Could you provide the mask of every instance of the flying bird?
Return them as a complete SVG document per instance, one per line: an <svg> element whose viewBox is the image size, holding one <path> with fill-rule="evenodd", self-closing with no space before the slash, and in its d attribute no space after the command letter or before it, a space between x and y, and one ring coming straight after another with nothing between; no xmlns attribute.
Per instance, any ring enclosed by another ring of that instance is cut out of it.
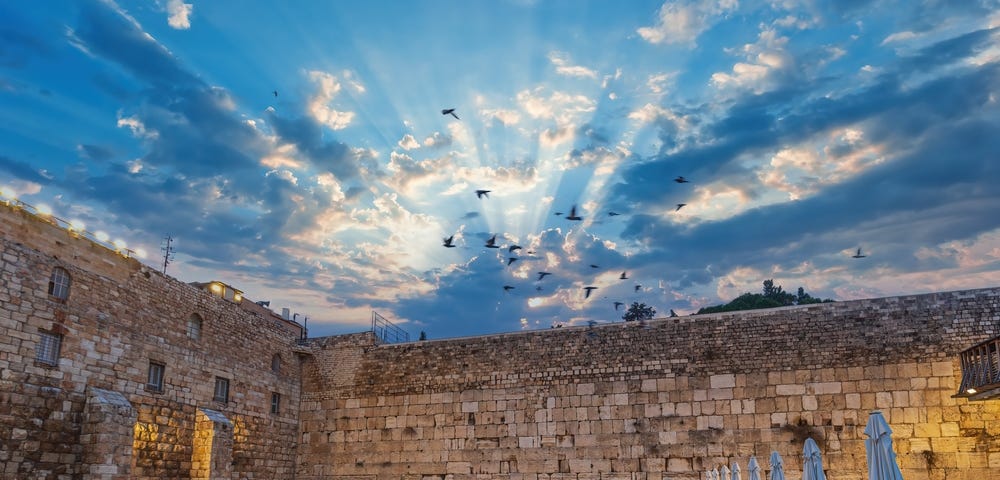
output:
<svg viewBox="0 0 1000 480"><path fill-rule="evenodd" d="M457 246L452 243L454 235L448 237L443 239L443 246L449 248L453 248Z"/></svg>
<svg viewBox="0 0 1000 480"><path fill-rule="evenodd" d="M601 268L598 265L594 264L590 264L591 269L592 268L596 268L594 269Z"/></svg>
<svg viewBox="0 0 1000 480"><path fill-rule="evenodd" d="M686 206L686 203L678 203L675 209L675 211L679 211L682 207Z"/></svg>
<svg viewBox="0 0 1000 480"><path fill-rule="evenodd" d="M278 96L278 92L275 90L271 93L273 93L274 97L277 97Z"/></svg>
<svg viewBox="0 0 1000 480"><path fill-rule="evenodd" d="M865 258L867 255L862 254L862 253L860 246L857 250L856 254L851 257L853 258Z"/></svg>
<svg viewBox="0 0 1000 480"><path fill-rule="evenodd" d="M500 247L496 245L496 234L495 234L486 242L485 247L488 248L498 248Z"/></svg>
<svg viewBox="0 0 1000 480"><path fill-rule="evenodd" d="M514 262L518 260L518 258L514 257L509 257L507 262L507 266L509 266Z"/></svg>
<svg viewBox="0 0 1000 480"><path fill-rule="evenodd" d="M522 247L518 245L515 244L508 247L508 251L512 253L513 252L516 250L522 249Z"/></svg>
<svg viewBox="0 0 1000 480"><path fill-rule="evenodd" d="M554 212L554 215L559 216L563 215L563 212Z"/></svg>
<svg viewBox="0 0 1000 480"><path fill-rule="evenodd" d="M639 292L642 287L641 285L635 285L634 290L635 292Z"/></svg>
<svg viewBox="0 0 1000 480"><path fill-rule="evenodd" d="M619 277L621 280L628 279L627 272L625 271L623 271Z"/></svg>
<svg viewBox="0 0 1000 480"><path fill-rule="evenodd" d="M592 286L583 287L583 288L586 292L585 295L585 299L589 297L592 291L593 290L598 288L596 287Z"/></svg>
<svg viewBox="0 0 1000 480"><path fill-rule="evenodd" d="M677 183L689 183L689 180L682 176L678 176L673 180Z"/></svg>
<svg viewBox="0 0 1000 480"><path fill-rule="evenodd" d="M607 213L609 214L607 215L612 216L616 216L620 215L619 213L612 211L611 211Z"/></svg>
<svg viewBox="0 0 1000 480"><path fill-rule="evenodd" d="M480 199L484 197L489 198L488 193L492 191L490 190L476 190L476 192L477 198L481 198Z"/></svg>
<svg viewBox="0 0 1000 480"><path fill-rule="evenodd" d="M546 276L551 275L551 273L542 271L543 272L538 272L538 279L539 281L543 279Z"/></svg>
<svg viewBox="0 0 1000 480"><path fill-rule="evenodd" d="M451 108L449 109L444 109L441 111L442 115L451 115L455 118L459 120L461 120L460 119L455 112L455 108Z"/></svg>
<svg viewBox="0 0 1000 480"><path fill-rule="evenodd" d="M620 307L624 305L623 302L616 301L615 303L614 301L614 307L616 311L619 310Z"/></svg>
<svg viewBox="0 0 1000 480"><path fill-rule="evenodd" d="M507 285L504 285L503 288L505 292L508 292L516 287L513 286Z"/></svg>
<svg viewBox="0 0 1000 480"><path fill-rule="evenodd" d="M582 217L577 216L576 211L576 207L575 205L570 209L570 214L565 217L568 220L577 221L582 220Z"/></svg>

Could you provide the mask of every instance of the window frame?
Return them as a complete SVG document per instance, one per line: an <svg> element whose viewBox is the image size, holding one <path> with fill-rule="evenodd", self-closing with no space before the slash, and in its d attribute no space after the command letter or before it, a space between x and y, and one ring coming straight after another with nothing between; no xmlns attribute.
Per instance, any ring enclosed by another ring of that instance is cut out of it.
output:
<svg viewBox="0 0 1000 480"><path fill-rule="evenodd" d="M53 268L49 278L48 287L48 293L50 296L60 300L67 300L69 296L72 282L72 278L69 273L65 268L57 266Z"/></svg>
<svg viewBox="0 0 1000 480"><path fill-rule="evenodd" d="M39 331L40 337L39 342L37 346L35 358L36 362L49 366L58 366L61 356L61 349L63 341L63 335L58 333L45 331Z"/></svg>
<svg viewBox="0 0 1000 480"><path fill-rule="evenodd" d="M215 379L215 386L213 392L213 400L216 402L225 404L229 402L229 396L230 382L228 378L216 376ZM220 386L224 388L220 397Z"/></svg>
<svg viewBox="0 0 1000 480"><path fill-rule="evenodd" d="M276 374L281 374L281 358L280 354L276 353L272 356L271 365L271 371Z"/></svg>
<svg viewBox="0 0 1000 480"><path fill-rule="evenodd" d="M281 393L276 392L271 392L271 398L270 413L276 415L280 414Z"/></svg>
<svg viewBox="0 0 1000 480"><path fill-rule="evenodd" d="M199 341L202 339L204 326L204 319L197 313L191 313L188 317L186 325L186 336L192 340Z"/></svg>
<svg viewBox="0 0 1000 480"><path fill-rule="evenodd" d="M150 360L147 372L147 381L145 387L146 390L151 392L160 393L164 392L164 384L166 364L161 363ZM158 373L158 377L154 377L154 372Z"/></svg>

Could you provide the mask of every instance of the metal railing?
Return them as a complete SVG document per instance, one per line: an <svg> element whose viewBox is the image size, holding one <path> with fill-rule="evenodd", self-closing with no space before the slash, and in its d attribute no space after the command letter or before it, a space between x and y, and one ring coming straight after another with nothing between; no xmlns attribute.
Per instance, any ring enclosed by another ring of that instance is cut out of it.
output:
<svg viewBox="0 0 1000 480"><path fill-rule="evenodd" d="M34 206L18 199L0 199L0 205L6 205L12 208L21 210L35 217L41 221L48 223L67 230L71 235L85 238L101 246L117 253L127 258L137 257L136 251L110 241L105 235L99 232L91 232L74 224L74 222L65 220L50 213L41 211Z"/></svg>
<svg viewBox="0 0 1000 480"><path fill-rule="evenodd" d="M380 315L374 311L372 313L372 331L376 337L384 343L403 343L409 341L409 334L405 331Z"/></svg>
<svg viewBox="0 0 1000 480"><path fill-rule="evenodd" d="M1000 389L1000 336L969 348L960 353L962 377L959 391L955 396L969 397L995 389Z"/></svg>

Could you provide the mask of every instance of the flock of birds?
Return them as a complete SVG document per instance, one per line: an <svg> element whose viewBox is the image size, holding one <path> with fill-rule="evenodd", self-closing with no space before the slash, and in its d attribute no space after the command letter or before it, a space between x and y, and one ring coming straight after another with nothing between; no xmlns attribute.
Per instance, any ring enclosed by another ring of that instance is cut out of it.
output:
<svg viewBox="0 0 1000 480"><path fill-rule="evenodd" d="M515 251L522 250L520 245L512 244L506 247L508 251L507 267L519 260L519 257L513 256ZM583 217L577 212L577 206L573 205L564 217L568 221L582 221ZM493 234L483 246L488 249L500 249L501 245L497 245L497 234ZM488 199L491 190L478 188L475 192L477 199ZM583 298L587 300L598 287L592 285L583 287ZM443 239L443 247L452 248L456 247L454 240L455 234ZM453 107L440 110L442 115L450 115L456 119L460 120ZM536 283L553 274L546 271L538 271ZM683 176L678 176L672 180L679 185L691 182ZM859 247L852 258L858 259L867 257ZM614 301L613 306L616 311L625 305L623 301ZM509 292L516 288L506 283L503 287L504 292ZM623 271L619 277L620 281L629 279L627 271ZM677 203L674 212L678 211L687 205L686 203ZM633 291L637 293L642 289L642 285L636 284ZM610 210L607 215L613 217L621 214ZM563 216L565 212L553 212L557 216ZM536 291L542 291L541 285L536 285ZM599 265L591 264L592 268L599 269ZM535 254L529 250L528 254ZM276 97L278 92L274 92Z"/></svg>

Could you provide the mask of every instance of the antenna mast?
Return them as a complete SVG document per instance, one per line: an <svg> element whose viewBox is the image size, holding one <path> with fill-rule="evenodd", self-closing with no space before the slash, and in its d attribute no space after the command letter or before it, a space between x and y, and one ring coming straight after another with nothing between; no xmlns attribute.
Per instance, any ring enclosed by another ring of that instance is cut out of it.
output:
<svg viewBox="0 0 1000 480"><path fill-rule="evenodd" d="M171 260L173 260L174 249L171 245L173 239L168 233L164 239L163 247L161 245L161 250L163 253L163 268L162 273L166 274L165 273L167 267Z"/></svg>

